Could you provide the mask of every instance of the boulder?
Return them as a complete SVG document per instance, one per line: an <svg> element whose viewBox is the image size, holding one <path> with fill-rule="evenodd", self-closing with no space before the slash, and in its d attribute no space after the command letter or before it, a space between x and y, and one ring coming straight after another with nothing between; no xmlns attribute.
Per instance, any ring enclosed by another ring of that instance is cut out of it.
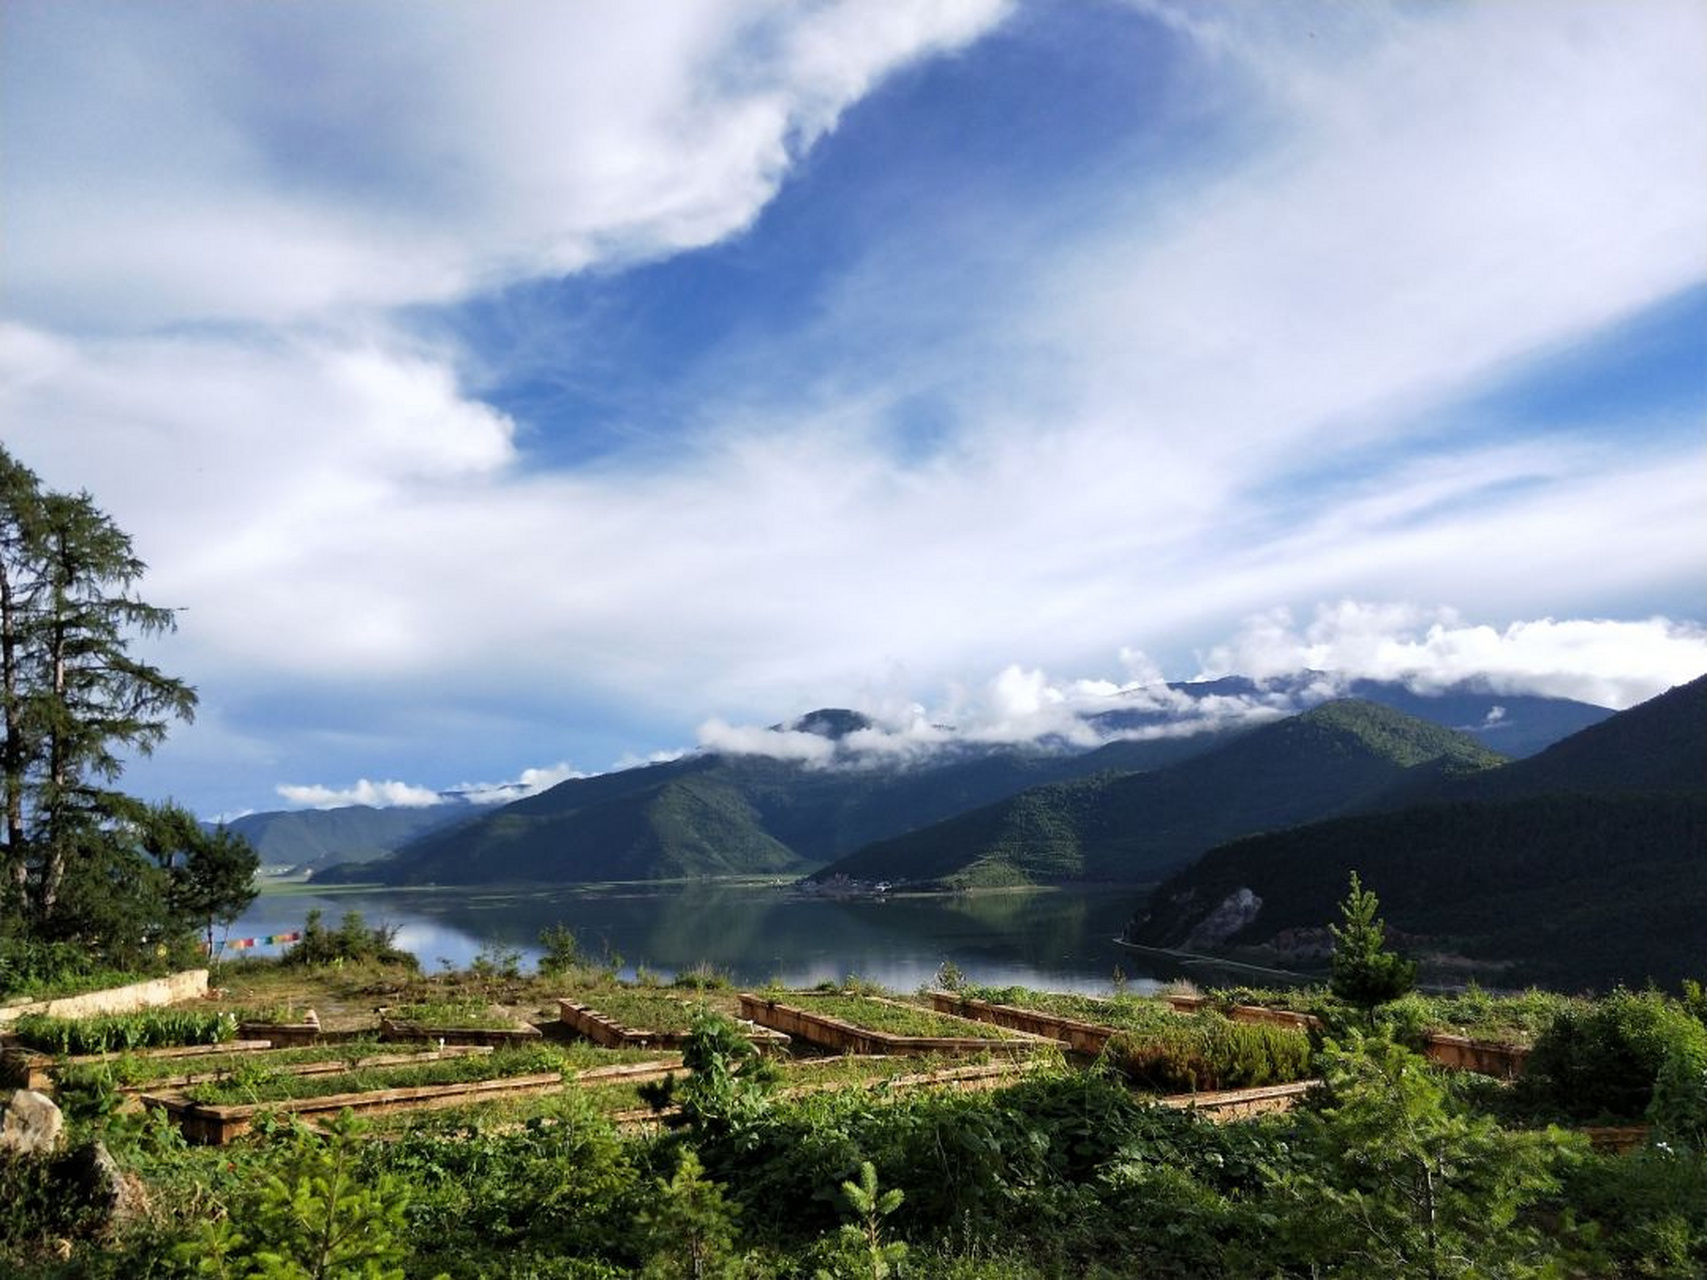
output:
<svg viewBox="0 0 1707 1280"><path fill-rule="evenodd" d="M64 1123L61 1111L49 1097L32 1090L17 1090L0 1094L0 1152L24 1156L47 1155L54 1151L63 1137Z"/></svg>
<svg viewBox="0 0 1707 1280"><path fill-rule="evenodd" d="M129 1221L141 1215L143 1204L141 1184L123 1172L101 1141L97 1140L77 1147L55 1162L53 1171L62 1193L71 1203L85 1205L103 1221L110 1223Z"/></svg>

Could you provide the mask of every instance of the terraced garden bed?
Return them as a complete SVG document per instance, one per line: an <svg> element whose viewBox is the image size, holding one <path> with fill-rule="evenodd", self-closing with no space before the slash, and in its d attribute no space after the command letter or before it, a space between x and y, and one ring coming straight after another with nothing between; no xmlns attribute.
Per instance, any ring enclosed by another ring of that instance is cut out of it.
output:
<svg viewBox="0 0 1707 1280"><path fill-rule="evenodd" d="M1312 1088L1316 1087L1321 1081L1306 1080L1297 1082L1240 1089L1163 1096L1157 1099L1158 1104L1172 1108L1201 1111L1216 1121L1232 1121L1256 1115L1288 1111Z"/></svg>
<svg viewBox="0 0 1707 1280"><path fill-rule="evenodd" d="M1101 998L1068 993L1040 992L1022 988L1009 988L985 998L942 991L931 992L932 1005L937 1011L1052 1038L1066 1043L1076 1053L1093 1057L1102 1053L1112 1035L1122 1031L1146 1031L1180 1021L1180 1015L1167 1006L1143 997L1129 996Z"/></svg>
<svg viewBox="0 0 1707 1280"><path fill-rule="evenodd" d="M688 1000L662 991L615 989L587 997L588 1003L565 998L559 1000L560 1019L568 1028L597 1044L615 1048L676 1047L686 1042L696 1013L711 1006L700 1000ZM789 1037L770 1028L748 1022L743 1025L753 1039L771 1047L786 1046Z"/></svg>
<svg viewBox="0 0 1707 1280"><path fill-rule="evenodd" d="M220 1089L205 1084L186 1091L144 1094L143 1104L164 1109L191 1142L219 1145L247 1132L262 1114L290 1115L312 1123L348 1110L365 1115L473 1106L483 1102L509 1100L556 1092L566 1088L638 1083L680 1069L680 1059L611 1063L607 1051L581 1053L537 1049L462 1056L461 1064L446 1055L433 1054L440 1062L329 1073L320 1077L283 1076L260 1082L226 1082ZM590 1053L597 1052L601 1065L574 1069ZM468 1075L462 1079L433 1079L435 1064L441 1076ZM556 1069L531 1070L554 1060Z"/></svg>
<svg viewBox="0 0 1707 1280"><path fill-rule="evenodd" d="M515 1020L501 1010L480 1002L431 1002L380 1009L380 1035L382 1040L429 1040L448 1045L476 1045L511 1046L541 1040L542 1034L538 1028Z"/></svg>
<svg viewBox="0 0 1707 1280"><path fill-rule="evenodd" d="M410 1065L453 1058L490 1055L495 1050L484 1046L452 1046L441 1049L427 1041L416 1046L384 1045L371 1040L351 1043L338 1059L327 1059L325 1046L298 1047L218 1054L192 1059L196 1071L185 1072L183 1062L121 1058L54 1069L51 1074L54 1089L72 1091L87 1087L110 1086L123 1096L148 1092L186 1090L196 1086L230 1081L317 1076Z"/></svg>
<svg viewBox="0 0 1707 1280"><path fill-rule="evenodd" d="M916 1055L927 1053L1028 1053L1065 1046L1055 1039L944 1014L926 1007L878 997L841 994L797 993L785 1003L744 992L740 997L742 1017L811 1043L843 1053Z"/></svg>
<svg viewBox="0 0 1707 1280"><path fill-rule="evenodd" d="M69 1056L50 1054L27 1048L10 1048L0 1052L0 1086L51 1091L57 1071L68 1066L78 1067L112 1063L129 1059L164 1063L174 1070L183 1063L217 1060L235 1052L262 1051L270 1048L270 1042L263 1040L236 1040L213 1045L196 1045Z"/></svg>

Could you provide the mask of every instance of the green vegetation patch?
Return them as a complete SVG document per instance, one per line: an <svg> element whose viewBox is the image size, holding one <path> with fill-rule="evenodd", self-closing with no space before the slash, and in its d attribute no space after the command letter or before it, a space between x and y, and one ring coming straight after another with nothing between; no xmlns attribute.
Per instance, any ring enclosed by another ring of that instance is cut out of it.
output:
<svg viewBox="0 0 1707 1280"><path fill-rule="evenodd" d="M236 1038L238 1021L228 1012L168 1008L81 1018L62 1018L41 1014L26 1014L17 1019L12 1029L20 1043L41 1052L74 1055L90 1055L132 1050L222 1043Z"/></svg>
<svg viewBox="0 0 1707 1280"><path fill-rule="evenodd" d="M367 1057L437 1050L430 1042L383 1043L365 1040L346 1042L337 1045L199 1055L188 1059L181 1057L149 1057L128 1052L92 1063L66 1063L55 1067L51 1073L57 1089L70 1089L102 1084L123 1087L141 1086L189 1075L211 1075L264 1066L269 1069L293 1067L314 1063L351 1062Z"/></svg>
<svg viewBox="0 0 1707 1280"><path fill-rule="evenodd" d="M184 1092L194 1102L207 1105L230 1105L303 1100L340 1094L465 1083L572 1070L564 1055L556 1047L531 1046L481 1055L472 1055L384 1067L360 1067L332 1074L301 1076L262 1067L240 1069L223 1079L194 1086Z"/></svg>
<svg viewBox="0 0 1707 1280"><path fill-rule="evenodd" d="M1312 1058L1309 1038L1301 1029L1234 1022L1211 1012L1143 1032L1123 1032L1111 1039L1100 1059L1138 1089L1163 1093L1214 1091L1288 1083L1310 1078Z"/></svg>
<svg viewBox="0 0 1707 1280"><path fill-rule="evenodd" d="M420 1001L391 1007L385 1010L384 1017L395 1023L405 1023L432 1028L498 1030L513 1030L517 1024L512 1016L480 997Z"/></svg>
<svg viewBox="0 0 1707 1280"><path fill-rule="evenodd" d="M1143 1032L1166 1029L1179 1023L1182 1016L1169 1005L1150 997L1127 995L1097 997L1073 993L1035 991L1024 987L972 988L965 993L977 999L1116 1029Z"/></svg>
<svg viewBox="0 0 1707 1280"><path fill-rule="evenodd" d="M688 1031L695 1013L706 1007L705 1003L660 991L629 988L612 988L576 997L576 1002L583 1004L605 1018L626 1028L663 1033L684 1033Z"/></svg>
<svg viewBox="0 0 1707 1280"><path fill-rule="evenodd" d="M919 1006L855 995L803 993L789 996L783 1001L812 1014L837 1019L868 1030L904 1037L941 1037L967 1039L1012 1040L1022 1038L1004 1028L943 1015Z"/></svg>

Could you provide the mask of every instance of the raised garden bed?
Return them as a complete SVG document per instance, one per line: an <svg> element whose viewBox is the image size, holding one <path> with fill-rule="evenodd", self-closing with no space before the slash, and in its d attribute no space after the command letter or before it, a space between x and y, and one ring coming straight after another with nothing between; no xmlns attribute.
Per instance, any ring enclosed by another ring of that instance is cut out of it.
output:
<svg viewBox="0 0 1707 1280"><path fill-rule="evenodd" d="M205 1145L223 1145L248 1132L262 1115L292 1116L311 1124L337 1115L346 1109L364 1115L460 1108L483 1103L542 1095L576 1087L601 1087L659 1079L681 1068L680 1058L650 1062L615 1064L578 1071L567 1080L561 1072L539 1072L503 1078L331 1094L310 1098L227 1104L198 1103L179 1093L147 1094L142 1099L146 1105L162 1108L178 1125L188 1141Z"/></svg>
<svg viewBox="0 0 1707 1280"><path fill-rule="evenodd" d="M1229 1121L1256 1115L1288 1111L1312 1088L1321 1083L1315 1079L1296 1082L1242 1089L1160 1096L1156 1102L1166 1107L1201 1111L1213 1119Z"/></svg>
<svg viewBox="0 0 1707 1280"><path fill-rule="evenodd" d="M637 1000L632 993L623 993L622 998L605 1002L617 1005L616 1014L565 998L559 1000L560 1019L565 1026L594 1043L611 1048L649 1048L678 1047L687 1041L695 1006L672 996L648 993ZM766 1046L780 1047L789 1044L789 1036L771 1028L744 1021L743 1028L751 1039Z"/></svg>
<svg viewBox="0 0 1707 1280"><path fill-rule="evenodd" d="M787 1004L744 992L739 998L743 1017L810 1043L843 1053L915 1055L929 1053L1030 1053L1065 1044L1053 1038L977 1022L878 997L799 995Z"/></svg>
<svg viewBox="0 0 1707 1280"><path fill-rule="evenodd" d="M1140 1004L1131 999L1113 1001L1061 993L1025 992L1015 988L1010 994L1024 1004L1003 1002L939 991L930 993L936 1011L1044 1036L1066 1043L1073 1052L1092 1057L1101 1054L1111 1036L1121 1031L1144 1030L1157 1024L1159 1020L1175 1020L1180 1016L1171 1009L1146 1000Z"/></svg>
<svg viewBox="0 0 1707 1280"><path fill-rule="evenodd" d="M9 1048L0 1052L0 1083L7 1087L51 1091L53 1071L62 1066L96 1064L116 1061L128 1055L153 1060L192 1060L236 1052L268 1050L271 1046L266 1040L237 1040L214 1044L169 1047L72 1056L54 1055L27 1048Z"/></svg>
<svg viewBox="0 0 1707 1280"><path fill-rule="evenodd" d="M1529 1048L1474 1040L1467 1037L1431 1031L1424 1038L1423 1052L1427 1058L1450 1069L1470 1071L1503 1079L1515 1079L1522 1071L1529 1054Z"/></svg>
<svg viewBox="0 0 1707 1280"><path fill-rule="evenodd" d="M164 1076L137 1083L119 1083L116 1087L120 1094L135 1095L159 1091L179 1091L235 1078L247 1070L268 1076L308 1079L351 1072L411 1066L421 1063L490 1055L495 1050L485 1046L452 1046L441 1049L424 1044L418 1051L367 1054L339 1060L304 1060L287 1058L282 1061L272 1055L295 1055L304 1052L299 1048L262 1051L220 1069L173 1076Z"/></svg>
<svg viewBox="0 0 1707 1280"><path fill-rule="evenodd" d="M41 1013L58 1017L81 1017L116 1014L157 1007L206 996L208 989L208 969L197 969L114 987L68 995L0 1005L0 1028L8 1025L20 1017L32 1013Z"/></svg>
<svg viewBox="0 0 1707 1280"><path fill-rule="evenodd" d="M445 1045L481 1045L499 1047L539 1042L543 1035L538 1027L520 1023L502 1027L475 1027L435 1025L399 1020L383 1015L380 1020L380 1040L385 1041L430 1041Z"/></svg>
<svg viewBox="0 0 1707 1280"><path fill-rule="evenodd" d="M339 1044L373 1038L376 1033L373 1027L363 1028L328 1030L313 1022L287 1023L244 1021L239 1024L238 1034L247 1039L262 1039L270 1041L275 1048L284 1048Z"/></svg>
<svg viewBox="0 0 1707 1280"><path fill-rule="evenodd" d="M1223 1005L1207 996L1164 995L1159 998L1178 1012L1187 1013L1199 1012L1207 1008L1217 1008L1233 1021L1276 1026L1291 1026L1306 1029L1320 1028L1322 1022L1314 1015L1289 1009L1249 1004Z"/></svg>

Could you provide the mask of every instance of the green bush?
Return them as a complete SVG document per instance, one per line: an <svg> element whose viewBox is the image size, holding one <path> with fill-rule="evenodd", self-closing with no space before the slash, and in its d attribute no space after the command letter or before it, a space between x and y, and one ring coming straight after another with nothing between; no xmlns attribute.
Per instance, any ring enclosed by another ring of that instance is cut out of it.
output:
<svg viewBox="0 0 1707 1280"><path fill-rule="evenodd" d="M1309 1038L1302 1029L1233 1022L1218 1015L1211 1015L1141 1033L1124 1032L1110 1039L1101 1059L1136 1088L1163 1093L1210 1091L1285 1083L1308 1078L1311 1061Z"/></svg>
<svg viewBox="0 0 1707 1280"><path fill-rule="evenodd" d="M124 985L141 980L145 975L100 965L87 947L64 942L50 942L21 937L0 937L0 1003L51 998Z"/></svg>
<svg viewBox="0 0 1707 1280"><path fill-rule="evenodd" d="M1564 1009L1530 1050L1519 1094L1534 1112L1579 1121L1604 1120L1633 1123L1644 1119L1653 1100L1655 1082L1669 1056L1679 1055L1686 1061L1707 1062L1707 1029L1679 1004L1656 991L1636 993L1621 989L1589 1006Z"/></svg>
<svg viewBox="0 0 1707 1280"><path fill-rule="evenodd" d="M280 961L287 965L315 966L336 965L352 962L372 962L418 969L419 963L414 955L395 946L397 928L393 926L368 927L359 911L346 912L337 930L324 926L322 912L316 909L306 913L301 940L286 951Z"/></svg>

